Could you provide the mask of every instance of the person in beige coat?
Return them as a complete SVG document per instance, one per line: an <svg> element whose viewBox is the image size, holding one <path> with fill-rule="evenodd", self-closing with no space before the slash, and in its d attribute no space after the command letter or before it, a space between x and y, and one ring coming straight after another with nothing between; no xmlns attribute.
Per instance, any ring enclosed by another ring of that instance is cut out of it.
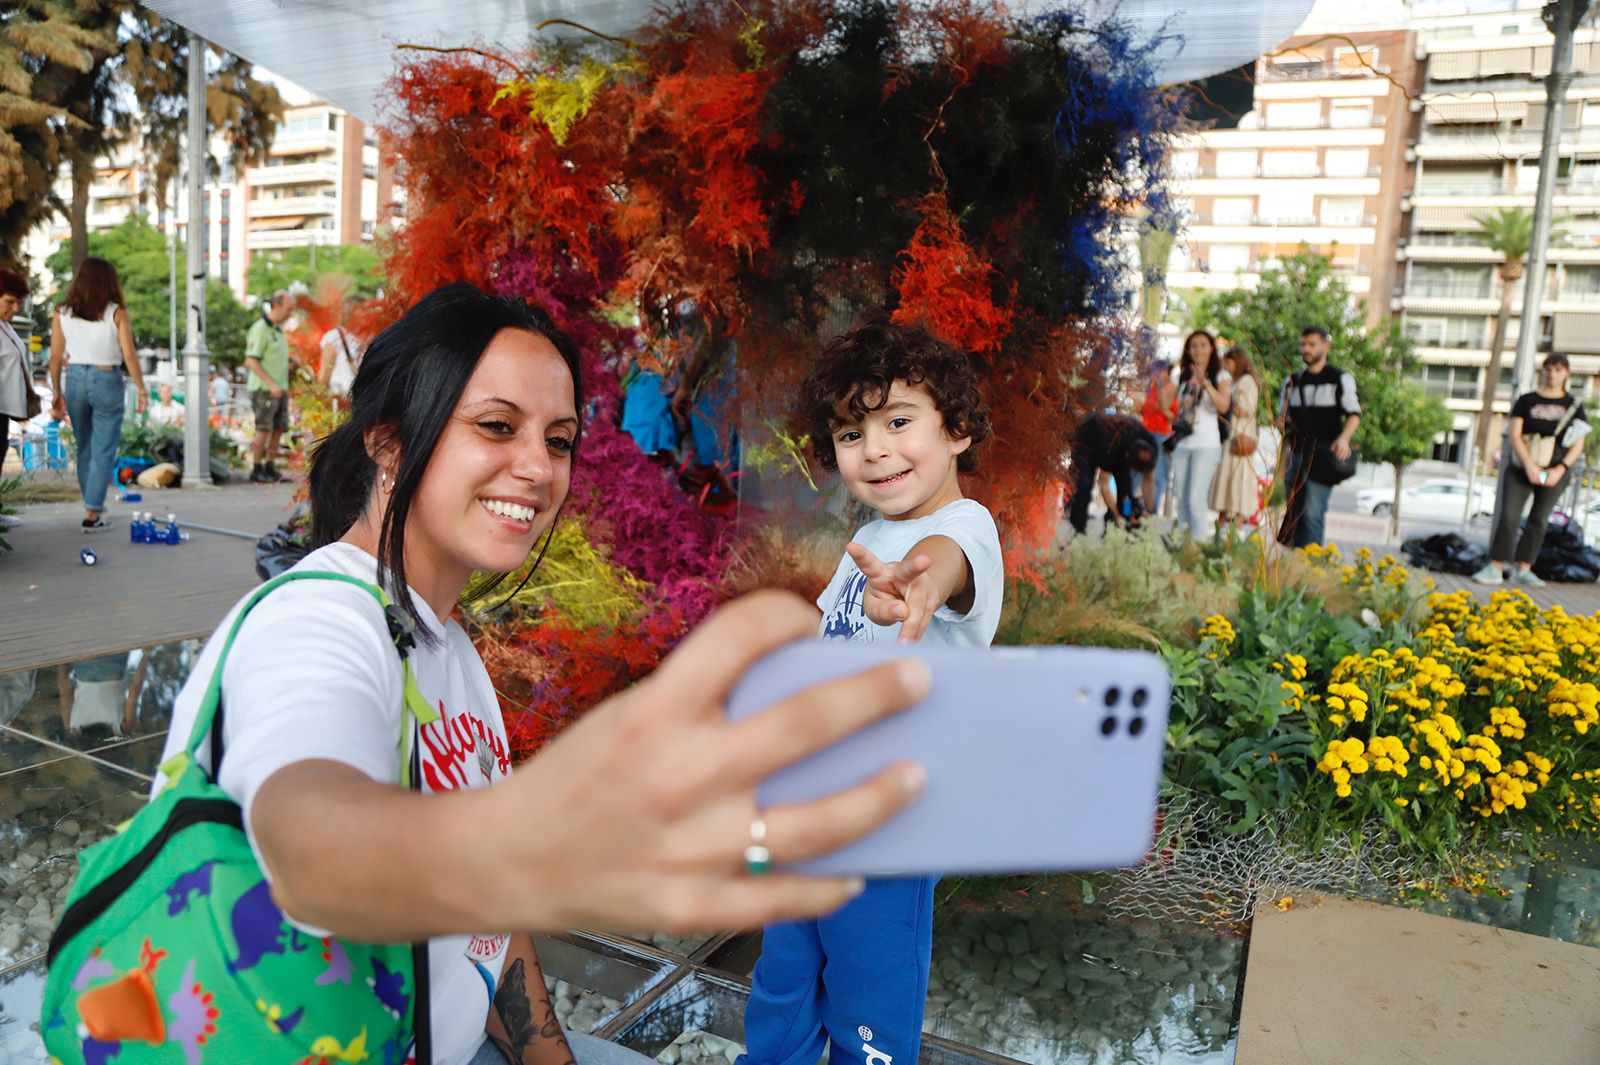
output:
<svg viewBox="0 0 1600 1065"><path fill-rule="evenodd" d="M1260 393L1260 377L1251 357L1242 347L1234 346L1224 355L1224 365L1233 381L1233 401L1230 413L1231 433L1210 488L1209 505L1219 512L1219 525L1249 523L1259 512L1259 482L1255 462L1258 434L1257 416Z"/></svg>

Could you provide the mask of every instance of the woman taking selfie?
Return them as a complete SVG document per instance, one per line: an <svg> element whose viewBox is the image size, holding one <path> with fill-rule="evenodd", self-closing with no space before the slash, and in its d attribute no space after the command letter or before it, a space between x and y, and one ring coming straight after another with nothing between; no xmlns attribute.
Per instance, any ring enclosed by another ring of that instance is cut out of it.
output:
<svg viewBox="0 0 1600 1065"><path fill-rule="evenodd" d="M176 703L163 774L221 759L216 783L236 803L270 889L230 911L242 961L228 960L228 974L292 962L295 943L322 943L334 981L355 971L402 1018L413 986L387 966L360 961L361 944L417 944L417 1055L445 1065L641 1061L631 1050L560 1032L528 933L581 927L686 930L744 927L833 910L862 889L859 881L760 873L751 836L776 864L827 852L876 828L916 796L922 775L906 763L816 802L757 810L755 785L775 770L921 698L928 681L923 667L901 662L812 688L734 726L722 709L731 686L760 655L816 631L816 611L792 595L761 592L714 613L650 678L595 709L514 774L493 684L453 612L474 573L511 573L525 564L564 503L580 452L582 393L577 348L539 310L456 283L431 293L370 344L353 382L350 419L318 445L309 468L315 550L290 572L345 575L381 585L395 605L383 610L371 590L331 577L301 579L266 592L227 641L239 607L222 623ZM253 993L276 1024L316 990L280 981ZM194 727L214 671L220 675L221 750ZM311 1048L348 1049L356 1024ZM377 1031L361 1029L362 1051L379 1060ZM171 912L194 903L180 891Z"/></svg>

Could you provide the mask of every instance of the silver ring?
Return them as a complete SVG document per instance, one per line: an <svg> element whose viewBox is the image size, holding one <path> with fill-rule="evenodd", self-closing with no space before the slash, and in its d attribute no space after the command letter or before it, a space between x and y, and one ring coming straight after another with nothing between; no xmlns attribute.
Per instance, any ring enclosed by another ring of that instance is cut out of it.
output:
<svg viewBox="0 0 1600 1065"><path fill-rule="evenodd" d="M758 816L752 821L750 831L752 843L743 851L743 858L747 874L751 876L763 876L772 869L772 860L770 851L765 845L767 837L767 825L764 818Z"/></svg>

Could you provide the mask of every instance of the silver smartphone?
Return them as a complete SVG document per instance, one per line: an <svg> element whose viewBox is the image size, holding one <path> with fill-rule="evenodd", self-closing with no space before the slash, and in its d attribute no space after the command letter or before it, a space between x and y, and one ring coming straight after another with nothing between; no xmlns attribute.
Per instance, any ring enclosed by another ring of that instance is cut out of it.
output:
<svg viewBox="0 0 1600 1065"><path fill-rule="evenodd" d="M1143 859L1153 839L1171 684L1164 661L1152 653L1058 646L974 649L814 640L792 644L760 660L741 680L727 703L730 719L745 718L810 685L908 655L924 661L932 672L932 687L926 700L770 777L758 790L762 808L819 797L860 782L896 760L909 759L926 766L929 781L922 797L879 830L828 855L788 867L795 872L872 876L1083 871L1131 865Z"/></svg>

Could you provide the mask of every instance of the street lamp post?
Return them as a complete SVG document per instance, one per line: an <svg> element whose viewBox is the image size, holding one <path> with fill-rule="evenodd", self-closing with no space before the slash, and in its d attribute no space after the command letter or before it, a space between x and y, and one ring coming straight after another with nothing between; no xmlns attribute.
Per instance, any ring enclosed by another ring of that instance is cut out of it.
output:
<svg viewBox="0 0 1600 1065"><path fill-rule="evenodd" d="M188 33L188 165L189 225L186 246L187 282L187 338L183 355L185 376L184 487L192 487L210 484L208 401L207 381L209 357L205 337L205 218L203 189L206 123L205 94L205 42L197 33Z"/></svg>

